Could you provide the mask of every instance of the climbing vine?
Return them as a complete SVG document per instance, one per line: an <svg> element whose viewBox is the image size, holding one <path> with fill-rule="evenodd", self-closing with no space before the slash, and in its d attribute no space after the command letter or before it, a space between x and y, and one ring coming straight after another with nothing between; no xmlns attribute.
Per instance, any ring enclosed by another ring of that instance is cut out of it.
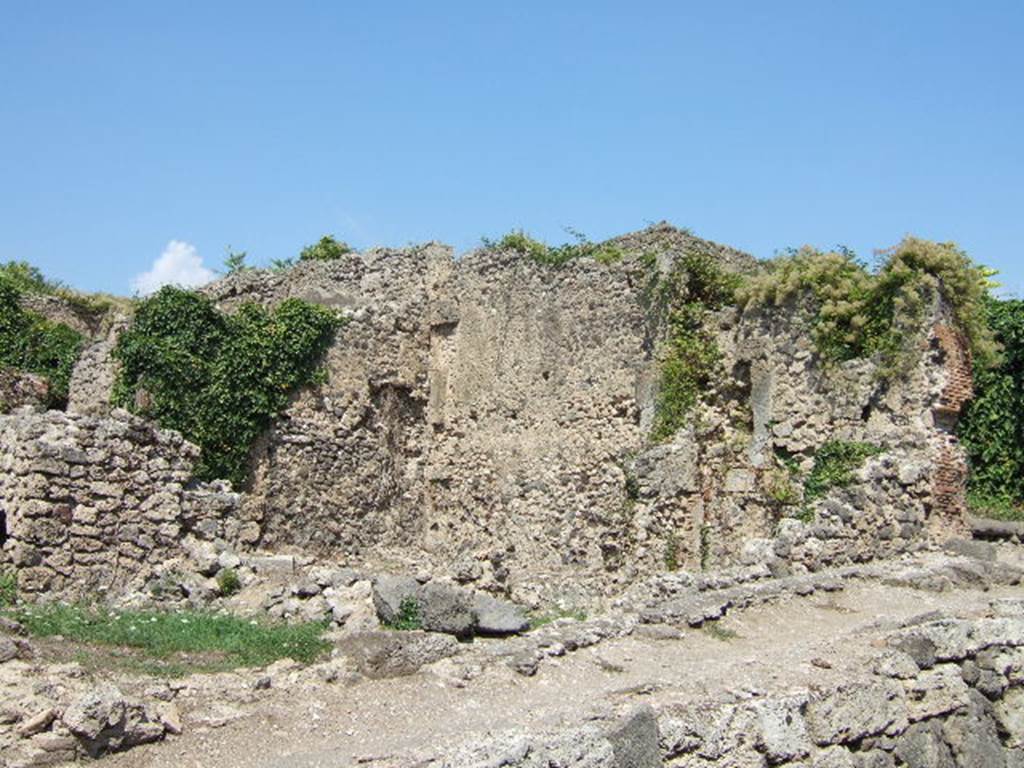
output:
<svg viewBox="0 0 1024 768"><path fill-rule="evenodd" d="M646 292L650 313L657 323L664 323L666 331L658 350L659 377L651 439L656 442L667 440L685 423L688 415L710 383L719 366L721 354L713 335L706 327L707 314L732 302L740 277L722 269L714 257L694 247L684 252L675 262L669 274L651 281ZM647 259L649 271L654 269L654 259Z"/></svg>
<svg viewBox="0 0 1024 768"><path fill-rule="evenodd" d="M853 479L853 472L861 466L867 459L885 451L881 446L865 442L850 442L834 440L824 443L815 453L813 466L804 484L804 501L810 503L824 496L831 488L847 486Z"/></svg>
<svg viewBox="0 0 1024 768"><path fill-rule="evenodd" d="M121 335L113 354L121 367L113 398L116 403L155 419L163 427L175 429L202 448L197 474L201 479L228 478L237 485L245 480L250 448L272 419L287 406L291 394L298 388L316 381L321 358L341 320L332 311L295 299L287 299L271 310L252 303L242 305L234 315L220 312L208 298L179 288L166 287L140 304L131 327Z"/></svg>
<svg viewBox="0 0 1024 768"><path fill-rule="evenodd" d="M967 405L960 425L959 434L968 454L970 466L969 490L973 507L1005 517L1024 518L1024 300L998 300L989 298L985 303L985 318L1002 350L999 362L994 367L976 363L974 373L974 397Z"/></svg>
<svg viewBox="0 0 1024 768"><path fill-rule="evenodd" d="M66 325L53 322L34 312L23 309L21 305L25 285L0 270L0 368L8 368L40 375L48 381L48 406L63 407L67 400L70 377L83 343L83 336Z"/></svg>

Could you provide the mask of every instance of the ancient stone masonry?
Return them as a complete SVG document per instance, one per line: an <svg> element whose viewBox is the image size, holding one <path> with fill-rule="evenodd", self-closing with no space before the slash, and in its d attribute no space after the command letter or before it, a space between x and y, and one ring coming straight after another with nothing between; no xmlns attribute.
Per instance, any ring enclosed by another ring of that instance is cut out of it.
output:
<svg viewBox="0 0 1024 768"><path fill-rule="evenodd" d="M689 423L661 444L649 439L657 401L659 344L665 332L649 309L648 292L689 249L709 253L724 269L747 273L760 268L749 256L662 225L614 241L624 251L622 260L576 259L560 267L539 264L514 252L482 249L456 260L450 248L435 243L401 250L375 249L335 261L302 262L285 272L242 271L203 289L227 312L248 301L272 304L293 296L342 310L349 317L326 356L327 383L302 390L254 449L252 478L219 534L272 551L316 554L380 570L433 573L532 605L624 589L639 576L683 566L688 569L770 561L773 569L813 569L920 548L936 538L962 531L964 459L949 429L970 389L970 357L941 302L926 321L925 345L915 365L894 380L883 380L870 359L825 366L795 306L789 312L728 307L710 315L722 360L717 376ZM81 585L113 585L127 577L129 564L171 546L175 526L198 530L206 514L189 512L192 447L169 438L136 438L142 423L71 415L13 416L0 433L0 451L11 467L1 483L12 531L10 550L37 589L71 584L72 568L92 574ZM869 442L882 450L855 472L852 483L804 504L800 484L814 465L815 453L826 440ZM101 417L108 410L113 336L89 346L71 382L69 411ZM117 558L82 552L84 562L67 562L66 536L99 552L114 537ZM65 441L98 459L79 466L45 452ZM39 459L63 461L56 476L30 468ZM126 456L119 446L143 447L136 458ZM47 438L22 437L25 429L42 429ZM32 536L16 531L30 521Z"/></svg>
<svg viewBox="0 0 1024 768"><path fill-rule="evenodd" d="M941 479L949 473L954 486L965 466L956 446L934 415L940 400L951 413L962 403L947 396L970 372L962 356L949 353L944 307L935 308L935 339L910 372L884 383L871 360L824 366L798 313L722 310L713 319L723 358L720 378L692 421L665 444L652 445L648 437L656 400L658 334L645 304L644 291L689 247L712 253L726 268L746 272L758 268L751 258L663 226L617 240L627 257L609 265L581 259L553 269L508 252L478 251L456 262L448 248L431 245L404 251L374 251L330 264L303 264L285 274L244 273L207 289L226 309L248 299L271 303L292 295L346 309L352 318L328 355L329 383L302 395L268 436L257 458L254 482L243 503L245 517L262 526L264 547L288 547L449 572L461 579L535 603L538 589L589 583L607 590L629 583L636 575L670 567L724 565L757 555L812 568L920 547L928 535L960 529L962 510ZM819 446L829 439L872 442L885 450L857 473L854 484L814 503L812 524L799 522L799 480L787 478L779 457L789 457L805 475ZM774 498L770 488L777 482L793 482L796 500ZM659 255L654 267L643 257L653 249Z"/></svg>
<svg viewBox="0 0 1024 768"><path fill-rule="evenodd" d="M243 297L272 301L291 294L349 309L352 319L328 354L329 384L300 398L267 438L243 512L264 527L262 544L371 557L445 571L500 591L509 577L509 564L529 564L536 580L577 567L608 567L615 579L623 557L607 548L620 538L624 507L622 457L642 444L638 388L649 378L644 354L644 312L635 298L629 269L608 269L590 261L553 271L512 254L478 253L455 263L448 248L432 246L405 252L376 252L329 265L301 265L286 276L247 276L215 285L210 292L229 307Z"/></svg>
<svg viewBox="0 0 1024 768"><path fill-rule="evenodd" d="M948 518L962 519L967 515L966 490L968 471L966 456L953 431L965 404L973 394L972 361L969 347L963 333L957 330L948 318L943 318L933 328L933 344L944 363L945 385L933 410L936 428L943 434L937 439L941 442L932 480L932 495L934 508L949 510Z"/></svg>
<svg viewBox="0 0 1024 768"><path fill-rule="evenodd" d="M181 541L191 535L203 538L256 538L240 526L235 513L237 495L216 486L197 486L192 481L192 466L198 450L175 433L160 431L148 423L121 410L103 419L23 409L0 417L0 509L4 523L2 558L16 567L19 590L26 595L72 598L119 591L145 576L152 567L180 553Z"/></svg>

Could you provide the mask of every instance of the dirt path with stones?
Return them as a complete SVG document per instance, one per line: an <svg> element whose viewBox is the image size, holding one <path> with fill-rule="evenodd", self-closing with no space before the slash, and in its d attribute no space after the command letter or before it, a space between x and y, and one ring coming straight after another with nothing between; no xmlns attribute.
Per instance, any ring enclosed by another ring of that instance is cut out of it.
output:
<svg viewBox="0 0 1024 768"><path fill-rule="evenodd" d="M983 614L992 598L1024 595L1022 588L962 589L939 593L892 587L870 582L853 582L840 592L793 597L730 614L711 629L683 630L681 637L663 628L640 628L628 637L612 639L561 657L545 660L534 677L522 677L500 663L481 669L446 659L410 677L343 684L274 685L267 691L239 691L234 702L202 702L186 715L184 736L104 759L108 768L183 768L215 765L224 768L306 768L355 765L406 766L421 764L453 747L503 732L551 729L618 712L643 701L657 706L834 682L860 669L888 632L933 610L965 618Z"/></svg>

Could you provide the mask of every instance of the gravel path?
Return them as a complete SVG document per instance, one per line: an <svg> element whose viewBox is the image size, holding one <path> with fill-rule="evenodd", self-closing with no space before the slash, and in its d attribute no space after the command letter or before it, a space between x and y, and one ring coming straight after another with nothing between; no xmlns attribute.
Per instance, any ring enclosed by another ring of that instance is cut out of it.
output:
<svg viewBox="0 0 1024 768"><path fill-rule="evenodd" d="M274 688L256 695L249 691L217 718L226 705L211 704L211 712L186 712L184 736L104 759L108 768L184 768L215 765L221 768L306 768L360 765L409 766L446 748L507 730L542 730L605 715L644 700L655 705L711 699L728 695L826 683L862 666L888 632L907 621L936 609L959 616L980 615L992 598L1024 595L1021 588L1001 588L988 591L965 589L934 593L854 581L842 592L792 598L730 614L715 626L724 631L686 630L678 639L655 639L640 632L545 661L535 677L524 677L497 663L465 681L453 675L454 665L448 661L410 677L345 685L338 683Z"/></svg>

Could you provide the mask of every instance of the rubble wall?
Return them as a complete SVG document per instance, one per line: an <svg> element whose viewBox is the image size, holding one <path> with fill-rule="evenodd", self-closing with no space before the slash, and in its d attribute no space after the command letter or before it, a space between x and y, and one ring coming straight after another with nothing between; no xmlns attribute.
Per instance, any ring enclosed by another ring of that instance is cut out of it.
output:
<svg viewBox="0 0 1024 768"><path fill-rule="evenodd" d="M245 538L237 519L237 495L216 486L195 486L191 473L199 450L175 432L157 430L148 422L117 409L107 418L76 417L58 411L38 412L22 409L0 417L0 507L4 522L2 558L16 568L19 592L24 595L73 599L122 590L154 566L180 553L181 540L190 532L204 538Z"/></svg>
<svg viewBox="0 0 1024 768"><path fill-rule="evenodd" d="M652 277L649 247L658 247L657 271L665 274L686 247L711 251L728 270L756 270L753 259L670 228L656 228L622 240L627 256L609 265L582 258L555 268L506 252L479 250L457 261L449 248L435 244L401 251L377 250L328 264L301 264L284 274L251 273L229 278L206 289L227 310L248 299L272 303L290 295L344 309L351 318L327 356L328 383L301 394L254 454L254 480L243 501L244 519L261 527L261 545L454 575L481 588L529 596L553 584L576 583L611 591L643 574L674 567L713 567L760 557L811 569L914 549L937 537L963 532L962 481L967 467L951 430L962 402L950 393L969 385L969 358L940 301L927 321L919 358L896 378L885 380L870 360L824 366L796 306L781 313L724 309L712 319L722 354L721 373L691 422L666 443L653 445L648 437L654 412L659 334L646 299ZM816 449L829 440L871 442L884 450L857 472L855 482L806 508L772 498L782 456L793 457L805 476Z"/></svg>
<svg viewBox="0 0 1024 768"><path fill-rule="evenodd" d="M650 289L688 249L701 249L731 271L757 270L752 258L663 225L619 239L624 257L609 264L581 258L554 268L506 251L483 249L457 260L449 247L433 244L398 250L377 249L330 262L303 262L283 272L242 271L203 289L227 312L249 300L271 304L291 296L339 309L349 317L325 357L327 383L304 389L253 449L251 481L230 513L230 535L263 549L323 556L373 568L440 574L532 604L575 593L614 592L646 574L675 568L698 569L767 561L782 569L814 569L911 550L964 531L965 460L952 432L970 388L970 358L941 301L922 327L920 355L897 377L884 378L869 359L823 365L798 305L775 312L726 308L710 316L722 361L689 423L663 444L650 441L659 372L658 351L665 330L651 312ZM119 585L132 564L163 556L186 523L193 448L120 415L108 418L112 336L90 347L71 382L71 415L11 416L0 433L0 454L8 467L0 484L12 531L8 547L35 591L71 585L82 572L81 588ZM800 497L800 481L813 468L815 451L829 440L868 442L882 450L855 472L854 482L808 504ZM56 458L65 443L88 453L85 464L64 463L49 476L33 463Z"/></svg>

